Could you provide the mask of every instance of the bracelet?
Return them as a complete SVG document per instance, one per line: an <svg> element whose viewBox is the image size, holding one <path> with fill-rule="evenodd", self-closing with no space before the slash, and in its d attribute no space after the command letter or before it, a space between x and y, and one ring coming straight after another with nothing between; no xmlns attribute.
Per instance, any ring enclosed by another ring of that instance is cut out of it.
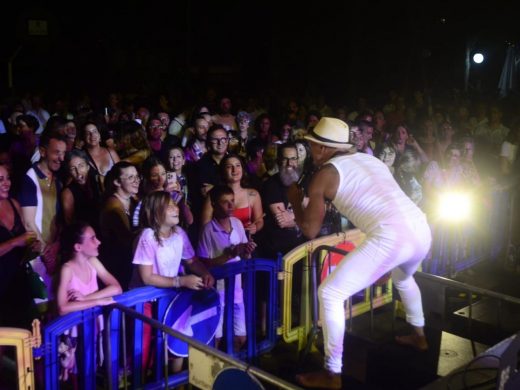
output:
<svg viewBox="0 0 520 390"><path fill-rule="evenodd" d="M175 276L173 279L173 287L176 288L180 288L180 278L179 276Z"/></svg>

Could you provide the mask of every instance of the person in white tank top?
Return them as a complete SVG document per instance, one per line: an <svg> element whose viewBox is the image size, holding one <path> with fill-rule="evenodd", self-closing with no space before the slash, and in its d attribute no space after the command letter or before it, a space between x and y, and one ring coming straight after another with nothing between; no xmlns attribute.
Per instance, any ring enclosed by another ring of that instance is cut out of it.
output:
<svg viewBox="0 0 520 390"><path fill-rule="evenodd" d="M306 207L302 207L303 194L295 182L288 188L288 197L294 209L297 224L308 239L316 238L325 214L325 201L330 200L345 217L366 234L366 239L353 251L347 255L321 285L318 290L320 316L322 320L325 350L324 370L299 375L295 378L303 386L337 389L341 388L343 341L345 329L344 302L352 295L369 286L390 271L395 286L399 292L406 312L406 318L413 328L413 334L395 338L398 343L410 346L424 352L428 347L424 331L424 318L420 292L413 275L428 252L431 244L431 233L424 214L403 192L392 176L386 165L372 156L356 152L349 140L349 126L339 119L324 117L305 138L310 141L313 162L321 168L313 175L308 191L309 202Z"/></svg>

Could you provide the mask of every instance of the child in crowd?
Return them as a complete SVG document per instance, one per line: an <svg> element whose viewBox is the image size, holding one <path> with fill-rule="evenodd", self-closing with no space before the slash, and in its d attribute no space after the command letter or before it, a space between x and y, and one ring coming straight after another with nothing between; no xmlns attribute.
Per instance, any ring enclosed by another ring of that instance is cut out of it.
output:
<svg viewBox="0 0 520 390"><path fill-rule="evenodd" d="M97 306L103 306L114 302L112 297L121 293L122 289L115 277L111 275L97 258L100 242L97 238L93 228L84 222L77 222L68 226L61 234L61 248L63 264L60 274L57 295L57 306L59 314L63 315ZM66 381L69 374L75 372L75 365L74 352L76 343L77 331L75 327L65 333L60 344L60 353L62 366L61 379ZM98 336L98 363L102 364L103 357L100 339ZM98 333L102 331L102 318L98 317ZM97 281L98 277L106 286L100 290Z"/></svg>
<svg viewBox="0 0 520 390"><path fill-rule="evenodd" d="M140 235L132 262L137 266L134 271L131 287L139 287L145 285L167 288L178 288L183 287L195 290L213 287L214 279L204 265L196 257L190 242L184 230L178 226L179 222L179 209L172 199L169 193L165 191L155 191L148 194L143 200L140 215L140 225L144 228ZM173 367L174 372L179 372L182 367L183 358L174 358ZM194 274L180 276L181 262ZM143 359L147 359L149 352L149 343L145 343L145 349L143 353ZM150 340L151 335L146 334L152 330L145 328L144 339ZM145 314L151 316L151 305L146 305Z"/></svg>
<svg viewBox="0 0 520 390"><path fill-rule="evenodd" d="M244 228L240 220L232 216L234 208L234 192L229 186L219 185L210 190L210 198L213 209L213 219L203 227L197 250L199 257L210 267L221 265L233 261L238 261L242 258L249 258L257 245L252 241L248 241ZM241 275L237 275L235 281L234 304L234 332L235 336L234 343L235 350L239 350L244 344L246 340L245 315L243 296L243 291L241 285ZM219 292L222 310L220 319L216 334L216 340L217 348L223 334L224 280L219 280L216 287Z"/></svg>

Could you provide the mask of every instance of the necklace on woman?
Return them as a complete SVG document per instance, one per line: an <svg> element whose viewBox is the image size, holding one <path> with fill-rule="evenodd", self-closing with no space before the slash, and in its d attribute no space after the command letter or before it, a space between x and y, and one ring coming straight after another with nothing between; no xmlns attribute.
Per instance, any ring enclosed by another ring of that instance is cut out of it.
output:
<svg viewBox="0 0 520 390"><path fill-rule="evenodd" d="M129 198L126 200L120 195L116 192L115 194L114 192L114 196L122 203L123 207L124 210L127 215L130 215L129 205L130 203L130 198Z"/></svg>

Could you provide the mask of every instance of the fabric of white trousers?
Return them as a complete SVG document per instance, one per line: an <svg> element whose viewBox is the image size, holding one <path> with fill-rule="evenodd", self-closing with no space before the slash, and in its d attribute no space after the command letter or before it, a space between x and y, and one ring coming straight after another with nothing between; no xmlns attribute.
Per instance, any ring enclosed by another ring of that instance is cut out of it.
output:
<svg viewBox="0 0 520 390"><path fill-rule="evenodd" d="M320 286L318 292L320 317L322 321L325 349L325 369L335 373L341 373L343 352L343 343L345 328L345 316L344 303L349 297L371 285L386 273L392 270L392 282L399 292L406 314L406 321L414 326L420 327L424 326L424 318L420 291L413 277L415 272L428 253L431 243L431 232L426 220L422 219L403 225L382 226L363 241L360 246L346 256Z"/></svg>

